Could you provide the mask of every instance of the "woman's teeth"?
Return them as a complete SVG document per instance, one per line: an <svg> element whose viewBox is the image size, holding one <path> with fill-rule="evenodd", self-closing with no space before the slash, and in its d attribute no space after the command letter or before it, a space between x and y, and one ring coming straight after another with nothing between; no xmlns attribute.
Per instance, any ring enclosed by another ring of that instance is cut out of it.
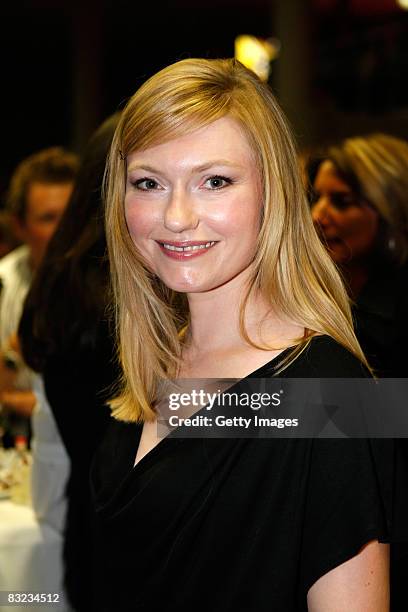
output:
<svg viewBox="0 0 408 612"><path fill-rule="evenodd" d="M205 244L189 246L181 247L168 244L164 243L161 243L164 248L171 251L184 252L194 251L208 248L212 247L215 243L215 241L213 241Z"/></svg>

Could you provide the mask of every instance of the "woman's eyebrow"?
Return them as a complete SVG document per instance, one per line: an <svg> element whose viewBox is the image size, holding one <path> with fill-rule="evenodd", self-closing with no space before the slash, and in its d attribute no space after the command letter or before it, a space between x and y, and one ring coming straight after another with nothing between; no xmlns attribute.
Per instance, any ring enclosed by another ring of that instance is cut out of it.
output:
<svg viewBox="0 0 408 612"><path fill-rule="evenodd" d="M143 164L133 163L128 168L128 173L133 171L136 170L141 170L149 172L156 173L159 171L151 166Z"/></svg>
<svg viewBox="0 0 408 612"><path fill-rule="evenodd" d="M192 172L200 172L205 171L209 169L214 166L225 166L229 167L242 168L241 164L225 159L215 159L217 160L212 160L203 164L198 165L192 168Z"/></svg>
<svg viewBox="0 0 408 612"><path fill-rule="evenodd" d="M215 160L211 160L202 164L200 164L191 168L192 173L198 172L202 172L207 170L214 166L222 166L238 168L243 168L242 164L225 159L217 159ZM129 172L136 170L141 170L154 173L158 173L161 171L156 168L147 164L135 162L129 166L128 171Z"/></svg>

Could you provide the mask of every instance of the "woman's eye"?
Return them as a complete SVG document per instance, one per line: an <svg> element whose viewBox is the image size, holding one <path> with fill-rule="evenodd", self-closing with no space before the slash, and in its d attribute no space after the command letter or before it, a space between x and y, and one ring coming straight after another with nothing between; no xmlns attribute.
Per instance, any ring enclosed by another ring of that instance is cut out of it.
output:
<svg viewBox="0 0 408 612"><path fill-rule="evenodd" d="M329 197L331 202L336 209L340 210L344 210L354 205L358 204L358 198L354 194L346 192L332 192Z"/></svg>
<svg viewBox="0 0 408 612"><path fill-rule="evenodd" d="M358 199L353 193L345 192L333 192L328 193L324 195L337 210L344 210L350 207L350 206L358 204ZM323 195L313 189L309 194L309 200L311 207L315 206Z"/></svg>
<svg viewBox="0 0 408 612"><path fill-rule="evenodd" d="M231 179L225 178L227 177L218 176L214 176L209 178L205 181L205 186L210 189L213 190L217 190L223 188L227 185L228 185L232 183Z"/></svg>
<svg viewBox="0 0 408 612"><path fill-rule="evenodd" d="M147 178L143 178L138 180L133 183L136 188L138 189L147 191L148 190L153 190L157 189L160 185L153 179Z"/></svg>

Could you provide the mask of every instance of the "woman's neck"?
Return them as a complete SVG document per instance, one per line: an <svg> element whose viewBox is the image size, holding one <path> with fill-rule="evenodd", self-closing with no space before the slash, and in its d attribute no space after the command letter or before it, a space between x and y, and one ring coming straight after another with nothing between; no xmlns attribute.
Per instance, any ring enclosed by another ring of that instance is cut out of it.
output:
<svg viewBox="0 0 408 612"><path fill-rule="evenodd" d="M188 334L187 350L190 355L209 354L245 346L247 344L241 333L240 326L240 312L243 299L248 290L251 277L248 270L245 271L225 285L209 292L192 294L188 295L191 322ZM300 328L276 315L271 307L262 296L259 290L252 288L245 308L244 325L247 332L252 341L264 346L271 342L275 345L281 343L288 345L299 332Z"/></svg>

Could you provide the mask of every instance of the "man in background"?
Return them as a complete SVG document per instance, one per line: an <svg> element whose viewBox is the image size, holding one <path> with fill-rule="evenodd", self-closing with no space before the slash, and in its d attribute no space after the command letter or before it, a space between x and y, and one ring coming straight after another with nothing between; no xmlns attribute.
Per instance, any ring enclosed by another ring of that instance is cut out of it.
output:
<svg viewBox="0 0 408 612"><path fill-rule="evenodd" d="M48 243L60 220L71 195L76 174L78 162L76 156L59 147L55 147L38 152L23 160L16 169L11 180L7 203L7 207L13 219L17 236L23 244L0 260L0 402L3 414L7 415L9 434L14 438L18 435L27 436L28 431L29 417L35 405L35 396L31 389L31 374L20 357L17 338L17 331L23 304L33 276L41 261Z"/></svg>

